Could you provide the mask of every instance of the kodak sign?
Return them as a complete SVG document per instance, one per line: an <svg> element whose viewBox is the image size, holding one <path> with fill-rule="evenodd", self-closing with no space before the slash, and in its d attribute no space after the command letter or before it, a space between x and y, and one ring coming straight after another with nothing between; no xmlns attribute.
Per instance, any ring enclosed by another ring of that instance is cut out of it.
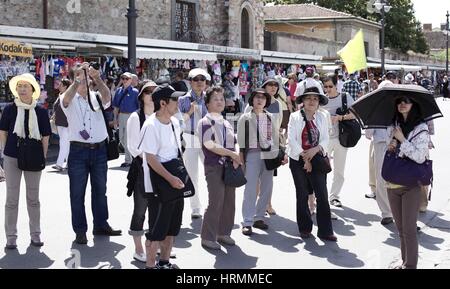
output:
<svg viewBox="0 0 450 289"><path fill-rule="evenodd" d="M0 55L6 55L20 57L32 57L32 46L30 45L25 45L18 42L0 39Z"/></svg>

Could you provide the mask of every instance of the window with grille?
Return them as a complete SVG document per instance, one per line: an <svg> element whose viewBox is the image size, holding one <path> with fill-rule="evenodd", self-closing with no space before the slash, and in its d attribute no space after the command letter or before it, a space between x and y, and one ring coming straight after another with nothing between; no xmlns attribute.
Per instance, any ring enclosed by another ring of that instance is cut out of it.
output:
<svg viewBox="0 0 450 289"><path fill-rule="evenodd" d="M177 41L197 42L197 39L195 31L195 4L182 1L176 1L175 16L175 36Z"/></svg>

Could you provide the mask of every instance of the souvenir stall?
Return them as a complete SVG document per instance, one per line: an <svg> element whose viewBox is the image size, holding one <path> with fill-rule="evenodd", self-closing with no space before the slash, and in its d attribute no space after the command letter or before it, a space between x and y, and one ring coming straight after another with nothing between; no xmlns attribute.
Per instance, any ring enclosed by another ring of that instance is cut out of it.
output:
<svg viewBox="0 0 450 289"><path fill-rule="evenodd" d="M0 108L13 101L14 98L9 88L8 84L10 79L15 76L21 74L30 72L30 60L32 57L32 47L18 42L0 39Z"/></svg>

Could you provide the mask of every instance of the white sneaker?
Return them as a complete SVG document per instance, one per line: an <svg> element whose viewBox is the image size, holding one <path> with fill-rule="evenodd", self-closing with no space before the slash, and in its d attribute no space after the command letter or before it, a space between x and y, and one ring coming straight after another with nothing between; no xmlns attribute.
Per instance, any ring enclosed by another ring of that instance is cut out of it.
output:
<svg viewBox="0 0 450 289"><path fill-rule="evenodd" d="M223 235L224 236L219 236L217 237L217 241L226 245L233 246L235 245L235 240L233 239L229 236Z"/></svg>
<svg viewBox="0 0 450 289"><path fill-rule="evenodd" d="M146 255L145 253L137 254L139 253L134 253L133 258L134 259L137 261L141 262L146 263L147 257L146 259Z"/></svg>

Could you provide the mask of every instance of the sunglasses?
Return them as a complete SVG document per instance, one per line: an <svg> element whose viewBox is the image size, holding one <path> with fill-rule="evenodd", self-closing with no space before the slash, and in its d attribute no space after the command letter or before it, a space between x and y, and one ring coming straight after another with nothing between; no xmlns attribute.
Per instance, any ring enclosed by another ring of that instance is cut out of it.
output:
<svg viewBox="0 0 450 289"><path fill-rule="evenodd" d="M191 80L195 82L206 81L206 78L204 77L196 77Z"/></svg>
<svg viewBox="0 0 450 289"><path fill-rule="evenodd" d="M278 87L278 84L276 83L268 83L266 86Z"/></svg>
<svg viewBox="0 0 450 289"><path fill-rule="evenodd" d="M403 103L408 104L412 104L412 101L408 98L404 98L406 97L402 98L401 98L396 101L396 104L400 104Z"/></svg>
<svg viewBox="0 0 450 289"><path fill-rule="evenodd" d="M120 79L125 80L130 80L132 78L123 77Z"/></svg>

